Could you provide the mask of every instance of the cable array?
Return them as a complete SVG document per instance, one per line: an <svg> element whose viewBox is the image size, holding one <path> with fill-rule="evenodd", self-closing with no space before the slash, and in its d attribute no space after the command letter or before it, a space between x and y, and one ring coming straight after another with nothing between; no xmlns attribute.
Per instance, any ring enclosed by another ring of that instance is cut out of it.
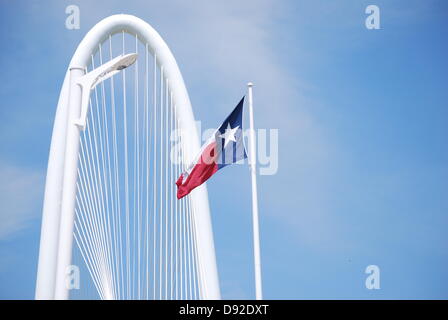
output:
<svg viewBox="0 0 448 320"><path fill-rule="evenodd" d="M76 201L74 238L77 246L74 250L73 263L79 265L81 272L81 290L71 290L71 299L84 298L90 294L102 299L201 299L200 272L198 260L194 213L190 195L177 201L175 182L186 167L182 138L179 134L179 120L176 116L176 106L170 86L170 80L165 77L164 69L151 49L135 35L120 32L108 37L91 57L91 62L86 71L91 70L120 54L135 52L140 55L134 65L98 85L92 92L85 131L81 131Z"/></svg>

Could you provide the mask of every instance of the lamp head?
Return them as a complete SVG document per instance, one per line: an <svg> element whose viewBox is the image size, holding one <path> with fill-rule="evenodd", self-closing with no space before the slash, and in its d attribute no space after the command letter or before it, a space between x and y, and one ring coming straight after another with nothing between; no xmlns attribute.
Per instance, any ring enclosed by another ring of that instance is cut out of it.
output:
<svg viewBox="0 0 448 320"><path fill-rule="evenodd" d="M134 64L137 59L138 54L134 53L130 53L132 54L127 54L121 57L121 59L114 64L111 68L118 71L122 70L128 67L133 64Z"/></svg>
<svg viewBox="0 0 448 320"><path fill-rule="evenodd" d="M138 54L134 53L130 53L132 54L120 55L108 63L112 64L108 67L106 67L104 71L97 75L92 83L91 89L93 89L96 85L105 80L111 77L131 65L137 60Z"/></svg>

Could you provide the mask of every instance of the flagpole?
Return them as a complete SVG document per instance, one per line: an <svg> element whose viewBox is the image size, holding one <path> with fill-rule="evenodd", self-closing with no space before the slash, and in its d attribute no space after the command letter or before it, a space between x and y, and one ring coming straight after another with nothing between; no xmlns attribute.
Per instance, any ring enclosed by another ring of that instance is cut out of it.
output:
<svg viewBox="0 0 448 320"><path fill-rule="evenodd" d="M252 191L252 208L253 230L253 240L254 258L255 280L255 284L256 300L262 300L262 285L261 270L260 247L259 227L258 208L257 186L256 171L256 146L254 125L253 112L253 102L252 91L253 83L250 82L247 84L248 88L248 96L249 110L250 126L249 130L250 134L250 140L249 159L251 175Z"/></svg>

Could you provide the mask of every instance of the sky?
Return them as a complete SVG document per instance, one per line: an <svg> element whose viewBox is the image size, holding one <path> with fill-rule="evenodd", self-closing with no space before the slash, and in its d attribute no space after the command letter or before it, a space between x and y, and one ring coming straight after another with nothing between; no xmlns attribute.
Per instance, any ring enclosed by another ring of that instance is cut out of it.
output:
<svg viewBox="0 0 448 320"><path fill-rule="evenodd" d="M448 133L447 42L448 4L444 1L319 0L197 1L65 1L0 0L0 82L0 238L0 299L32 299L34 295L46 167L57 100L67 66L77 45L92 26L103 18L116 13L133 14L148 22L159 32L174 53L190 96L195 117L206 128L216 128L245 93L247 81L254 82L254 115L256 128L278 129L278 170L276 174L258 176L263 291L265 299L448 299L448 265L448 151L445 139ZM222 297L229 299L254 299L250 175L247 166L231 166L209 181L208 188ZM67 30L65 8L72 3L80 7L80 30ZM380 8L380 29L367 30L365 8L372 3ZM380 269L380 289L367 289L365 268L374 264Z"/></svg>

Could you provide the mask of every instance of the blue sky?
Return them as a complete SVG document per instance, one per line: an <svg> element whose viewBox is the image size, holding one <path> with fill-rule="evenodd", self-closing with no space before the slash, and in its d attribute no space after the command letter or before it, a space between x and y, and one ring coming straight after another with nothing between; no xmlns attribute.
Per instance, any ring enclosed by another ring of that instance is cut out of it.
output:
<svg viewBox="0 0 448 320"><path fill-rule="evenodd" d="M279 129L279 170L275 176L259 176L260 219L264 294L267 299L378 299L448 299L448 237L445 230L448 223L448 151L445 140L447 133L447 35L448 4L444 1L315 0L289 1L98 1L0 1L1 74L0 138L0 298L32 299L34 294L45 173L55 108L67 65L77 45L87 31L102 18L115 13L134 14L147 21L161 34L175 55L190 95L195 116L206 128L218 126L243 94L248 81L254 81L255 119L257 127ZM208 182L222 294L224 298L254 298L250 204L250 177L247 167L233 165ZM381 30L366 30L364 9L370 4L376 4L381 10ZM364 269L373 263L381 269L381 290L366 290ZM81 11L81 30L67 30L65 8L71 4L77 4Z"/></svg>

